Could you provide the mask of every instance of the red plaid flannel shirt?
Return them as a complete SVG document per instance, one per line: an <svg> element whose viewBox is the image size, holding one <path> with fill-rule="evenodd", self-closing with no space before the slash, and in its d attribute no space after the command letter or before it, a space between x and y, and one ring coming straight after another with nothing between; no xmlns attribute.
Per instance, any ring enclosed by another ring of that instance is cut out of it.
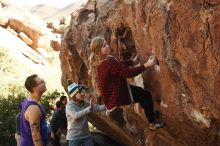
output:
<svg viewBox="0 0 220 146"><path fill-rule="evenodd" d="M109 57L109 58L103 61L97 68L97 75L98 87L100 91L100 93L105 105L106 105L107 109L111 109L116 106L127 105L131 103L129 92L127 87L127 83L126 78L131 78L136 76L144 71L145 69L144 65L142 65L138 67L130 67L126 66L131 63L133 61L127 62L127 65L125 64L125 63L119 61L112 57Z"/></svg>

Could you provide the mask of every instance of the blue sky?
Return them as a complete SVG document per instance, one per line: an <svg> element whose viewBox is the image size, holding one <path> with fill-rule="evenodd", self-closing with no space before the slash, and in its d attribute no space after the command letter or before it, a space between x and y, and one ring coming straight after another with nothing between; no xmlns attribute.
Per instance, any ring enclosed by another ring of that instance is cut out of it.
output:
<svg viewBox="0 0 220 146"><path fill-rule="evenodd" d="M17 4L17 5L26 6L32 6L40 4L46 4L56 7L61 8L66 6L70 4L81 0L10 0L11 2Z"/></svg>

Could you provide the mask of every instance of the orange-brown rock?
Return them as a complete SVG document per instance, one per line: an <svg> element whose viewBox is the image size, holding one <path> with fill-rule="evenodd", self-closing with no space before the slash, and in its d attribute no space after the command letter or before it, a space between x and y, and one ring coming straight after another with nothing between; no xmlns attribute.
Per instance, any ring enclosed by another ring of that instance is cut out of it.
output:
<svg viewBox="0 0 220 146"><path fill-rule="evenodd" d="M49 54L48 53L45 49L41 48L37 48L36 51L40 54L46 59L49 58Z"/></svg>
<svg viewBox="0 0 220 146"><path fill-rule="evenodd" d="M10 6L6 8L5 11L7 14L8 19L9 17L9 27L13 29L17 32L24 32L27 36L31 37L30 38L33 42L31 46L31 48L35 49L40 46L38 46L38 41L40 37L45 35L49 32L44 21L42 20L26 11L25 11L18 7L12 6Z"/></svg>
<svg viewBox="0 0 220 146"><path fill-rule="evenodd" d="M1 7L1 4L0 7L0 26L4 26L3 27L7 26L7 25L9 21L9 20L5 14Z"/></svg>
<svg viewBox="0 0 220 146"><path fill-rule="evenodd" d="M52 39L50 43L50 46L56 51L60 51L61 47L61 39L59 38L54 38L56 39Z"/></svg>
<svg viewBox="0 0 220 146"><path fill-rule="evenodd" d="M1 47L6 49L9 50L15 54L17 54L17 58L18 57L21 55L23 55L33 61L34 63L39 64L45 65L49 65L48 61L44 58L38 53L31 48L25 43L20 39L5 29L1 27L0 28L0 37L1 37L0 41L0 45Z"/></svg>
<svg viewBox="0 0 220 146"><path fill-rule="evenodd" d="M26 44L30 46L31 44L32 46L33 42L25 33L21 32L17 35L26 43Z"/></svg>
<svg viewBox="0 0 220 146"><path fill-rule="evenodd" d="M71 15L68 15L60 19L60 24L66 25L70 25Z"/></svg>
<svg viewBox="0 0 220 146"><path fill-rule="evenodd" d="M67 29L69 25L68 20L68 18L64 18L60 20L61 21L55 20L47 22L47 27L52 29L52 32L62 34L64 34L65 30Z"/></svg>
<svg viewBox="0 0 220 146"><path fill-rule="evenodd" d="M7 27L7 30L13 34L13 35L18 36L18 34L15 30L10 28L11 27Z"/></svg>
<svg viewBox="0 0 220 146"><path fill-rule="evenodd" d="M72 16L70 28L63 38L60 56L62 73L62 83L65 87L67 78L91 86L87 67L89 52L89 43L94 36L103 35L110 44L113 49L113 54L118 57L128 59L138 54L140 57L140 63L145 62L149 56L153 54L158 58L160 66L160 73L156 72L155 69L149 69L142 74L144 87L151 92L155 101L155 104L162 114L162 118L167 124L165 128L154 132L147 130L147 122L138 106L137 110L132 107L123 107L123 111L121 115L116 116L113 120L101 115L92 115L90 121L100 129L126 145L131 146L137 145L166 146L177 146L181 145L198 146L216 146L220 145L220 66L219 62L220 60L220 0L181 0L177 1L163 0L144 0L140 1L128 0L116 0L112 1L92 1L87 3L87 5Z"/></svg>
<svg viewBox="0 0 220 146"><path fill-rule="evenodd" d="M0 5L1 3L2 7L6 7L10 5L11 5L11 4L10 0L0 0Z"/></svg>
<svg viewBox="0 0 220 146"><path fill-rule="evenodd" d="M47 27L52 29L56 29L54 28L58 27L59 23L60 24L59 20L52 20L47 22Z"/></svg>
<svg viewBox="0 0 220 146"><path fill-rule="evenodd" d="M52 35L41 35L43 36L39 36L37 44L37 47L44 48L50 48L51 47L50 44L51 39Z"/></svg>

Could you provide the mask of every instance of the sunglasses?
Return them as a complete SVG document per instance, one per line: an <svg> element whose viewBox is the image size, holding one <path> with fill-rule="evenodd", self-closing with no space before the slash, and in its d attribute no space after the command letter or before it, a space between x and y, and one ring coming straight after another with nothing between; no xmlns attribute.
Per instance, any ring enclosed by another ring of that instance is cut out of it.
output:
<svg viewBox="0 0 220 146"><path fill-rule="evenodd" d="M85 93L85 89L81 88L80 87L78 93L84 94Z"/></svg>
<svg viewBox="0 0 220 146"><path fill-rule="evenodd" d="M41 84L46 82L43 80L42 80L33 87L35 87L39 86Z"/></svg>

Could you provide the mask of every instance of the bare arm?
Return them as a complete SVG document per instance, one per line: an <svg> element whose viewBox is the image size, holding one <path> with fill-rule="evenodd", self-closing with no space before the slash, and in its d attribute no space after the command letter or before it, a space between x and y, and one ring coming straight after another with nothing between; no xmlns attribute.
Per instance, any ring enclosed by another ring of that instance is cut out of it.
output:
<svg viewBox="0 0 220 146"><path fill-rule="evenodd" d="M43 143L40 131L40 118L42 114L38 106L36 105L32 105L28 107L25 113L25 118L29 123L31 131L33 141L35 146L43 146Z"/></svg>

